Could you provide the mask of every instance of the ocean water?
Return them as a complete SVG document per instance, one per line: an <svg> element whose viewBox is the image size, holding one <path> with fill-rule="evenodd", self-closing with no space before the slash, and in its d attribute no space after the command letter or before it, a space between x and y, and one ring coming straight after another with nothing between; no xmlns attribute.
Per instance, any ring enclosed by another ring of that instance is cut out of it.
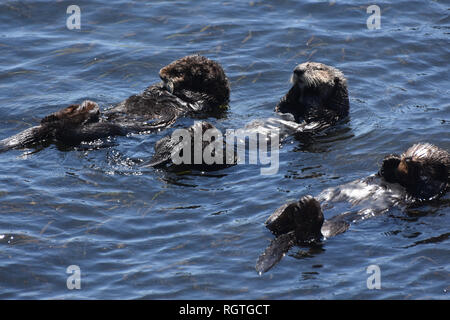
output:
<svg viewBox="0 0 450 320"><path fill-rule="evenodd" d="M140 166L152 156L154 143L166 133L113 138L105 148L59 148L53 145L38 149L16 150L0 154L0 299L448 299L450 287L449 213L450 199L448 195L438 201L406 210L395 208L381 216L356 223L344 234L328 239L308 257L297 253L306 248L294 248L273 268L261 276L255 270L255 261L273 238L263 222L278 207L305 194L318 195L323 189L375 174L385 154L400 153L416 142L429 142L450 150L449 111L450 5L442 1L379 1L375 3L356 1L121 1L1 1L0 11L0 140L36 124L45 115L88 98L95 101L104 109L159 81L159 69L174 60L195 52L221 62L230 80L232 92L228 111L222 117L208 119L220 129L239 128L254 120L274 116L273 108L290 87L289 78L296 64L315 60L341 69L348 79L351 109L349 120L339 128L308 143L289 138L280 151L278 174L260 175L261 165L241 165L207 174L199 172L180 174ZM67 6L77 4L81 11L81 29L67 29ZM381 272L381 290L367 289L368 266L377 264ZM365 9L373 3L381 8L380 29L369 30L366 22L370 15ZM77 265L81 272L81 289L67 289L67 267ZM190 125L195 119L183 119L177 126Z"/></svg>

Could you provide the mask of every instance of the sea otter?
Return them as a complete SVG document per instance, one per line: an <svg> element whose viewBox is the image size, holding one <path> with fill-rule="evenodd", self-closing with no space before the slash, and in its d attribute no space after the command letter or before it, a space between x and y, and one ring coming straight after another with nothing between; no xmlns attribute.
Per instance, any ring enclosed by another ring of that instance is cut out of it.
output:
<svg viewBox="0 0 450 320"><path fill-rule="evenodd" d="M447 151L427 143L413 145L400 156L392 155L385 157L378 173L367 178L351 182L337 187L326 189L315 198L311 196L304 196L300 200L286 204L277 209L265 222L266 226L276 237L257 261L256 270L261 273L266 271L275 265L293 245L316 245L324 238L330 238L346 231L352 222L375 216L387 211L390 207L401 204L405 205L440 198L447 190L449 181L450 165L450 155ZM330 208L339 203L347 203L351 205L351 211L339 214L325 221L322 208Z"/></svg>
<svg viewBox="0 0 450 320"><path fill-rule="evenodd" d="M336 124L347 117L349 113L349 102L347 85L347 81L342 72L336 68L317 62L308 62L297 65L294 69L291 78L292 87L285 96L283 96L275 108L278 117L271 117L267 119L258 119L246 125L246 130L266 133L274 129L280 129L280 138L282 139L288 136L295 136L301 139L308 139L313 135Z"/></svg>
<svg viewBox="0 0 450 320"><path fill-rule="evenodd" d="M169 168L173 171L182 171L194 169L200 171L211 171L220 170L235 165L237 161L237 157L234 148L230 147L227 154L227 144L216 127L207 121L196 122L196 123L183 131L174 132L171 136L166 136L156 142L154 155L148 162L144 164L144 167ZM219 139L202 139L208 134ZM196 158L195 152L198 152L201 156ZM173 160L177 157L178 161Z"/></svg>
<svg viewBox="0 0 450 320"><path fill-rule="evenodd" d="M110 136L123 135L161 129L173 124L180 117L219 113L228 102L230 93L229 83L224 71L219 63L199 55L190 55L175 61L162 68L159 73L162 82L152 85L139 94L132 96L110 109L100 114L98 105L91 101L85 101L80 105L72 105L44 118L39 125L28 129L9 138L0 141L0 150L4 150L27 147L45 140L67 144L78 144L83 141L89 141Z"/></svg>

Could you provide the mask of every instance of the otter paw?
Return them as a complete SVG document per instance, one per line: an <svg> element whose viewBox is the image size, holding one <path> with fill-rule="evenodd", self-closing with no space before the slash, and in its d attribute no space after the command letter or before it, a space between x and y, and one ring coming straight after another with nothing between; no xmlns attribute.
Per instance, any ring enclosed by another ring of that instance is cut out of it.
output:
<svg viewBox="0 0 450 320"><path fill-rule="evenodd" d="M298 201L289 203L284 205L279 208L266 220L265 224L268 229L277 236L283 234L299 229L303 229L312 224L315 226L310 226L316 231L316 224L321 226L323 222L323 214L319 202L313 197L309 195L303 197Z"/></svg>
<svg viewBox="0 0 450 320"><path fill-rule="evenodd" d="M99 119L100 110L98 104L92 101L86 100L80 105L72 105L56 112L45 117L41 120L41 124L53 124L76 125L74 126L81 125L87 123L93 122L97 122Z"/></svg>

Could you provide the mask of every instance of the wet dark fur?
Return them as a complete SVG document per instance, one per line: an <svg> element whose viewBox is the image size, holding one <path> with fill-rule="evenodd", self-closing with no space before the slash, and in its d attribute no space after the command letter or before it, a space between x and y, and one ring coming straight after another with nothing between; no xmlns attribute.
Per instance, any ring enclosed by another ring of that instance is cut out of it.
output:
<svg viewBox="0 0 450 320"><path fill-rule="evenodd" d="M314 246L321 241L323 237L323 233L328 234L332 233L335 235L344 232L348 229L349 225L346 221L337 217L325 221L324 217L320 204L314 197L308 195L303 197L298 201L292 202L284 205L279 208L266 220L265 225L276 237L258 258L255 268L260 273L266 272L282 259L284 255L291 248L296 245Z"/></svg>
<svg viewBox="0 0 450 320"><path fill-rule="evenodd" d="M202 171L211 171L220 170L235 165L238 160L233 148L230 160L227 161L227 152L226 154L227 145L224 139L216 142L216 144L212 153L214 157L217 148L220 148L223 156L221 159L221 163L213 163L211 164L205 163L203 157L201 163L195 163L195 158L194 135L196 130L201 130L202 136L208 130L218 130L211 123L204 121L196 123L192 126L186 129L188 132L191 140L189 145L191 157L190 158L190 163L176 164L172 163L172 155L176 153L182 156L183 148L183 142L170 136L166 136L155 143L155 153L149 162L143 166L149 167L164 168L168 167L173 171L184 171L192 169ZM202 141L201 150L202 155L205 152L205 148L210 145L211 142L207 141Z"/></svg>
<svg viewBox="0 0 450 320"><path fill-rule="evenodd" d="M279 208L269 217L265 223L267 228L277 236L293 231L296 243L306 243L319 240L321 239L321 228L324 221L324 217L319 202L310 196L305 196L300 199L300 201L289 203Z"/></svg>
<svg viewBox="0 0 450 320"><path fill-rule="evenodd" d="M221 66L216 62L198 55L191 55L175 61L160 70L161 83L150 86L141 93L130 97L112 108L99 115L98 105L93 102L83 102L95 106L98 115L94 118L91 110L75 105L70 106L44 118L40 125L26 130L14 136L0 141L0 150L26 147L44 140L55 141L67 144L78 144L83 141L89 141L110 136L159 130L171 125L180 117L189 115L219 113L223 106L228 103L230 90L228 80Z"/></svg>
<svg viewBox="0 0 450 320"><path fill-rule="evenodd" d="M415 144L400 156L396 155L390 155L384 158L379 174L387 181L393 183L398 183L403 186L410 195L414 198L425 200L436 197L445 192L448 186L450 169L450 156L448 152L430 144Z"/></svg>

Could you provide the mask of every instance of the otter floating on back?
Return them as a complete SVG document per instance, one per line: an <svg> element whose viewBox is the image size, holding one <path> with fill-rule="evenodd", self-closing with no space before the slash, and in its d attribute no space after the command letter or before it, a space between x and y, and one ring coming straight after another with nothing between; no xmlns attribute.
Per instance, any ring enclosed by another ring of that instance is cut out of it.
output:
<svg viewBox="0 0 450 320"><path fill-rule="evenodd" d="M167 167L175 171L182 171L194 169L200 171L211 171L220 170L235 165L237 161L237 156L233 149L231 154L227 154L227 142L222 138L217 140L207 141L203 140L203 136L209 131L212 135L219 133L218 129L210 123L205 121L201 121L196 123L185 130L185 135L181 141L176 137L170 136L166 136L156 142L154 155L143 167L147 167L163 168ZM173 161L174 155L181 160L186 160L186 162L174 164ZM208 163L203 156L205 152L209 153L212 163ZM202 157L196 162L195 151L201 152ZM196 136L200 136L201 141L196 141ZM183 155L184 151L189 151L189 154Z"/></svg>
<svg viewBox="0 0 450 320"><path fill-rule="evenodd" d="M314 245L318 243L324 238L330 238L346 231L352 222L375 216L383 213L394 205L404 204L408 205L418 201L427 201L435 199L445 194L448 188L450 168L450 155L447 151L430 144L415 144L400 156L392 155L385 157L380 170L377 174L364 179L354 181L337 187L326 189L315 198L311 196L304 196L298 201L286 204L277 209L265 222L266 226L276 237L257 260L256 270L261 273L266 271L275 265L293 245ZM349 202L352 206L360 209L339 214L325 221L321 208L333 207L335 203Z"/></svg>
<svg viewBox="0 0 450 320"><path fill-rule="evenodd" d="M76 145L83 141L90 141L105 137L159 130L172 124L180 117L201 114L212 114L220 112L221 108L228 103L230 91L228 80L222 67L216 62L199 55L190 55L175 61L161 69L159 75L163 82L152 85L139 94L132 96L110 109L105 111L101 114L98 105L91 101L85 101L80 105L72 105L44 118L39 125L25 130L9 138L0 141L0 151L26 147L44 141L57 142Z"/></svg>

